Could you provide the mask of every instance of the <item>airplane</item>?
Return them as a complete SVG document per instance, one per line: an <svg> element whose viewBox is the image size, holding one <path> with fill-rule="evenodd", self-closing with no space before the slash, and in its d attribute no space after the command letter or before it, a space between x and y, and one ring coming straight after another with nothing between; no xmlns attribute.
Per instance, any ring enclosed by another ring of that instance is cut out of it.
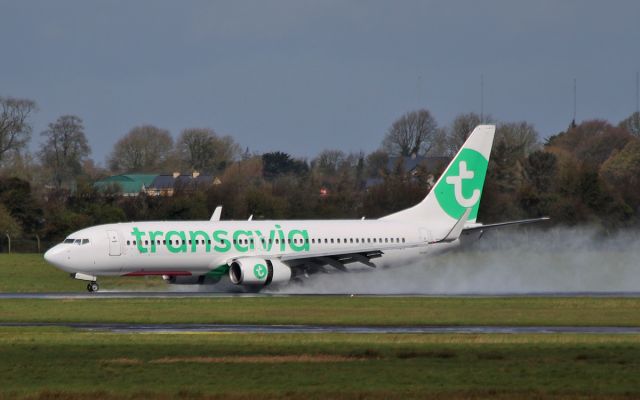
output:
<svg viewBox="0 0 640 400"><path fill-rule="evenodd" d="M546 217L484 225L476 221L495 131L495 125L479 125L473 131L425 198L413 207L376 219L338 220L221 220L221 207L217 207L209 221L151 221L108 224L86 228L73 233L45 253L44 257L47 262L69 273L72 278L87 281L87 291L99 291L98 276L162 276L169 284L216 284L234 286L249 291L258 291L265 287L283 285L294 280L301 280L322 272L344 272L381 267L400 266L455 247L465 240L479 238L485 230L504 226L544 221Z"/></svg>

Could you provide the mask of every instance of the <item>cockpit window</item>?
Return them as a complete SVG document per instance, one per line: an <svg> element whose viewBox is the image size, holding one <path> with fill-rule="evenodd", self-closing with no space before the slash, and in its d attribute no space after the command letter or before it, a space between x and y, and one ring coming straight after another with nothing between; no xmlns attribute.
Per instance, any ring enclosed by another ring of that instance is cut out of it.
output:
<svg viewBox="0 0 640 400"><path fill-rule="evenodd" d="M82 242L81 239L77 239L73 242L77 245L81 245Z"/></svg>
<svg viewBox="0 0 640 400"><path fill-rule="evenodd" d="M89 239L82 239L82 244L87 244L89 243Z"/></svg>
<svg viewBox="0 0 640 400"><path fill-rule="evenodd" d="M70 238L66 239L65 239L63 243L73 243L74 241L74 239Z"/></svg>

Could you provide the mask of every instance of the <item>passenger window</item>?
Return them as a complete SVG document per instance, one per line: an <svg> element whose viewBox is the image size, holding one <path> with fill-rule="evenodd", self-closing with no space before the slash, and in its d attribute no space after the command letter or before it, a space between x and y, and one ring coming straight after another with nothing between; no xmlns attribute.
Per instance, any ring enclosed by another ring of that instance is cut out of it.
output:
<svg viewBox="0 0 640 400"><path fill-rule="evenodd" d="M337 241L337 243L340 243L340 238L338 238Z"/></svg>
<svg viewBox="0 0 640 400"><path fill-rule="evenodd" d="M135 240L132 242L134 246L135 244L136 246L136 241Z"/></svg>
<svg viewBox="0 0 640 400"><path fill-rule="evenodd" d="M332 237L331 239L331 243L333 244L334 243L334 239Z"/></svg>
<svg viewBox="0 0 640 400"><path fill-rule="evenodd" d="M128 245L130 245L130 241L128 239L126 243Z"/></svg>
<svg viewBox="0 0 640 400"><path fill-rule="evenodd" d="M402 238L402 243L405 243L405 238Z"/></svg>

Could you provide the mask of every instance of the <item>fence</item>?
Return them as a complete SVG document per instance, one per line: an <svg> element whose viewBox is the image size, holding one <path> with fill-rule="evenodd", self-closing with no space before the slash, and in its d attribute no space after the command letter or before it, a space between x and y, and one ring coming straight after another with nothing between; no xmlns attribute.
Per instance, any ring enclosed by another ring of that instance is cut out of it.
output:
<svg viewBox="0 0 640 400"><path fill-rule="evenodd" d="M26 238L22 237L18 238L12 237L8 238L6 234L0 235L0 253L43 253L57 243L51 241L41 240L35 236L32 238Z"/></svg>

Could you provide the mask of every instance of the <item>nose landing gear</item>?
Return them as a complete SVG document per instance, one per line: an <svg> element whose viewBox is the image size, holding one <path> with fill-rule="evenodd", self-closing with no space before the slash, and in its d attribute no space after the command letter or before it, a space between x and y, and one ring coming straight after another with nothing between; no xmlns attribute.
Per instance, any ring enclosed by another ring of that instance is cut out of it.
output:
<svg viewBox="0 0 640 400"><path fill-rule="evenodd" d="M99 286L97 282L95 281L93 281L87 284L87 288L88 292L95 292L99 291Z"/></svg>

